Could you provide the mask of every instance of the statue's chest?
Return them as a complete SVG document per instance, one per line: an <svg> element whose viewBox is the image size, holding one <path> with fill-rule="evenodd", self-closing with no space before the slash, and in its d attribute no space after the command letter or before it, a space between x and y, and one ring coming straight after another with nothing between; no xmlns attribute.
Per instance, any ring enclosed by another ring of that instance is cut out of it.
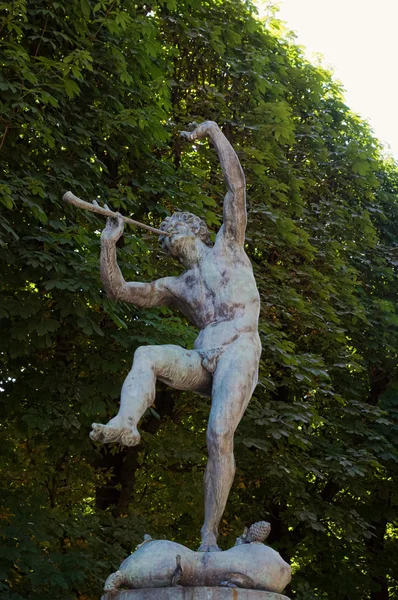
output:
<svg viewBox="0 0 398 600"><path fill-rule="evenodd" d="M199 267L187 273L184 279L184 298L192 305L207 312L213 308L226 289L231 278L231 271L233 270L226 260L222 257L212 256L211 258L207 258Z"/></svg>
<svg viewBox="0 0 398 600"><path fill-rule="evenodd" d="M233 270L232 265L228 264L228 261L220 257L215 256L211 259L207 259L200 267L198 271L198 276L199 284L211 293L217 294L221 287L225 287L226 283L230 280Z"/></svg>

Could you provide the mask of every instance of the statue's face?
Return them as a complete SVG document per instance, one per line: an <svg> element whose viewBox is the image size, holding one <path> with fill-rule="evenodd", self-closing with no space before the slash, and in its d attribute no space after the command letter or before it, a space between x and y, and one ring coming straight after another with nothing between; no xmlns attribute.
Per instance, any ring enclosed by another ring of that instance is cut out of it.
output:
<svg viewBox="0 0 398 600"><path fill-rule="evenodd" d="M194 232L191 225L182 220L174 219L168 226L166 231L172 235L161 238L161 245L172 257L186 264L190 262L190 258L194 256L196 247L196 232Z"/></svg>

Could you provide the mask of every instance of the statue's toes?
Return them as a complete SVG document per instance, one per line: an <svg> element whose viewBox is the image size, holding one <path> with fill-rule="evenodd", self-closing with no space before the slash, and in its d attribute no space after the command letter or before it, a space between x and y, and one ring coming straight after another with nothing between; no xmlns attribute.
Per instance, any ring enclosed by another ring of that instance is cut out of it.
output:
<svg viewBox="0 0 398 600"><path fill-rule="evenodd" d="M92 430L89 437L94 441L100 442L104 444L114 443L118 443L125 446L134 446L140 443L140 435L135 427L133 428L117 428L102 424L92 423Z"/></svg>
<svg viewBox="0 0 398 600"><path fill-rule="evenodd" d="M120 443L123 445L128 446L134 446L139 444L140 442L141 437L137 430L133 431L132 431L128 429L123 429L122 432L120 439Z"/></svg>
<svg viewBox="0 0 398 600"><path fill-rule="evenodd" d="M90 438L94 441L99 441L99 442L103 441L103 425L95 423L93 423L92 426L92 430L89 435L90 435Z"/></svg>
<svg viewBox="0 0 398 600"><path fill-rule="evenodd" d="M121 438L122 433L122 429L110 427L109 426L95 423L92 423L92 430L90 433L90 437L93 441L97 441L105 444L109 443L116 442Z"/></svg>
<svg viewBox="0 0 398 600"><path fill-rule="evenodd" d="M191 141L193 139L191 135L193 133L191 132L185 131L181 131L180 134L181 137L189 141Z"/></svg>

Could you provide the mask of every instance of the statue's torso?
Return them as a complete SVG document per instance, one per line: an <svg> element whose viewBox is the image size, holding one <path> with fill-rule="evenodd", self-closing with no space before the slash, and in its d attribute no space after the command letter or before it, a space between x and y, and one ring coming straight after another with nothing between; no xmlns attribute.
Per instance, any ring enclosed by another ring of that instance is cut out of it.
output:
<svg viewBox="0 0 398 600"><path fill-rule="evenodd" d="M243 249L237 245L232 247L221 237L198 266L190 269L177 279L176 287L172 293L176 295L177 305L201 331L195 343L195 348L212 348L231 343L243 334L252 334L257 338L258 321L260 300L250 261Z"/></svg>

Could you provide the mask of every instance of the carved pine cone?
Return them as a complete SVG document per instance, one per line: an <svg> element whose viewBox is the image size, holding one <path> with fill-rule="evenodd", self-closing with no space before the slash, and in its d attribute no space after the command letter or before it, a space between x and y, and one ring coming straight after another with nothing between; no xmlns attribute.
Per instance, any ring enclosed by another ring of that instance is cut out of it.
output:
<svg viewBox="0 0 398 600"><path fill-rule="evenodd" d="M251 525L247 533L246 538L247 542L264 542L268 536L271 530L271 524L265 521L261 521L255 523Z"/></svg>

